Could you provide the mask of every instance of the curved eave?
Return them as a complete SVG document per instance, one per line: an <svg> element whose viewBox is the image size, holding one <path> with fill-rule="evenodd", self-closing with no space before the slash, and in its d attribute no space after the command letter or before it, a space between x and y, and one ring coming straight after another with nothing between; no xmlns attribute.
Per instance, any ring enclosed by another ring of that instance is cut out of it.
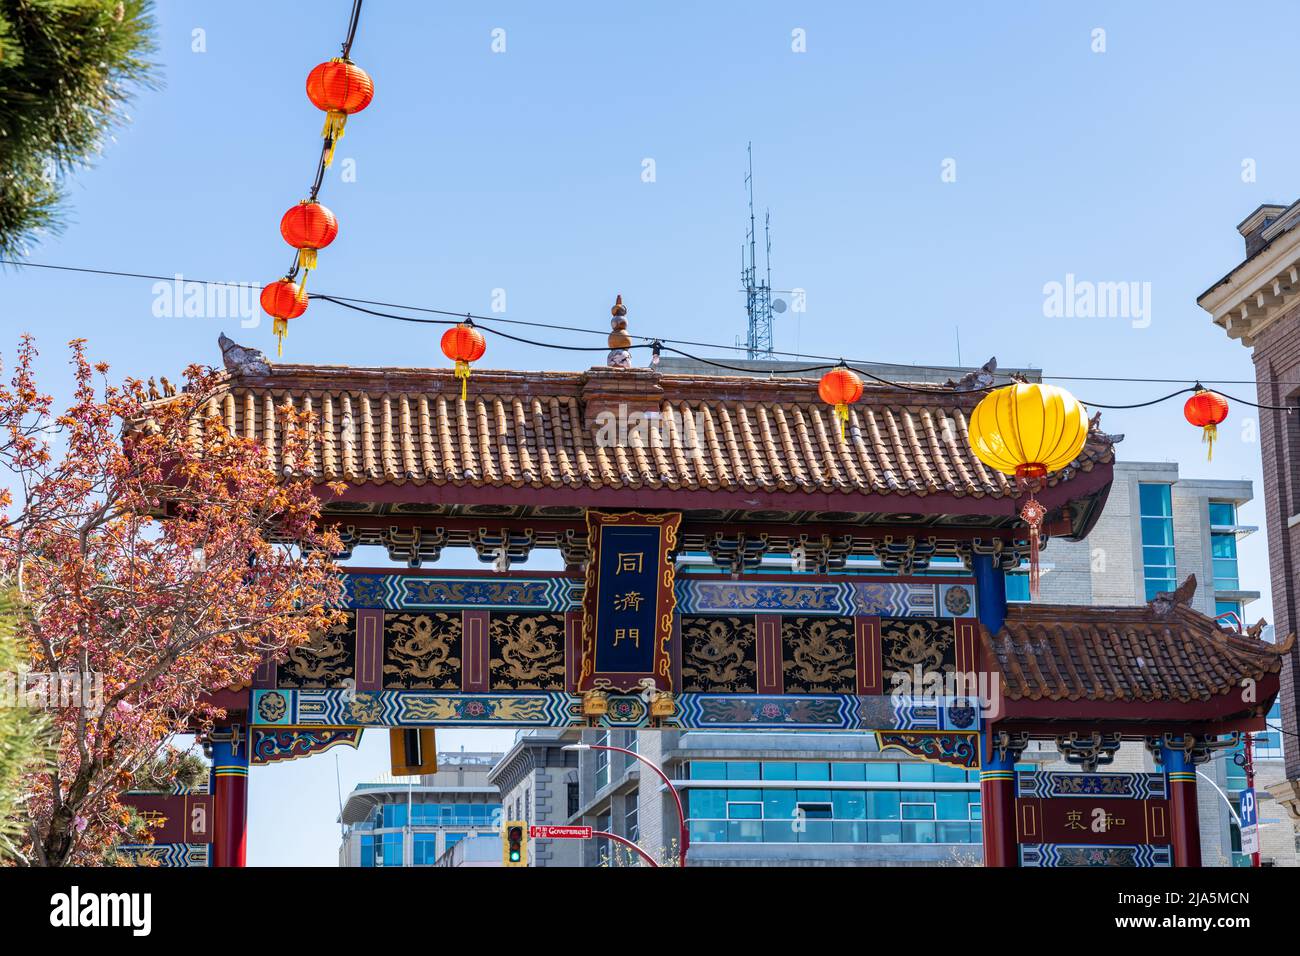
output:
<svg viewBox="0 0 1300 956"><path fill-rule="evenodd" d="M569 506L679 510L700 509L845 511L862 514L891 513L967 516L987 515L1001 520L1015 515L1019 507L1017 499L953 494L948 492L880 494L847 489L836 491L790 491L755 489L716 490L660 487L594 487L578 483L560 486L531 484L521 486L480 484L466 481L440 484L410 481L402 483L376 482L348 484L340 494L321 483L316 489L326 507L339 503L545 506ZM1084 536L1095 522L1114 476L1111 462L1095 462L1090 469L1037 493L1049 513L1060 513L1066 506L1083 505L1072 519L1071 538Z"/></svg>

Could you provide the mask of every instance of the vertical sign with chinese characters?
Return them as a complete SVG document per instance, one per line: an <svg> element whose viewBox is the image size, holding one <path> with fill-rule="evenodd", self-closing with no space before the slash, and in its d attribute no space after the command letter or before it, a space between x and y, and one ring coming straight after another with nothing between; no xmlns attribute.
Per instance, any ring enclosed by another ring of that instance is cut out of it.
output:
<svg viewBox="0 0 1300 956"><path fill-rule="evenodd" d="M601 689L620 691L636 690L642 680L652 679L660 690L673 690L669 649L675 606L672 553L676 547L680 513L643 514L588 511L587 517L591 551L583 603L584 618L578 691Z"/></svg>

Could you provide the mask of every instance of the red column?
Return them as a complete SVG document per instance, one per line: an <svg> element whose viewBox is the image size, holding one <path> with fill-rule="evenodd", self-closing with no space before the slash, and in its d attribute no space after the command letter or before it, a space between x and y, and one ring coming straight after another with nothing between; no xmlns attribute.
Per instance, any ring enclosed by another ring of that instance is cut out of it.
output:
<svg viewBox="0 0 1300 956"><path fill-rule="evenodd" d="M1015 780L1012 760L998 761L992 760L982 769L980 783L983 855L984 867L1015 867L1019 865L1019 859L1015 813ZM997 766L1004 762L1006 767Z"/></svg>
<svg viewBox="0 0 1300 956"><path fill-rule="evenodd" d="M247 744L239 727L227 731L229 738L212 740L212 762L213 798L215 820L212 865L218 867L245 867L246 861L248 757Z"/></svg>
<svg viewBox="0 0 1300 956"><path fill-rule="evenodd" d="M1178 867L1202 867L1195 767L1185 750L1165 746L1163 750L1162 761L1168 787L1169 797L1173 866Z"/></svg>

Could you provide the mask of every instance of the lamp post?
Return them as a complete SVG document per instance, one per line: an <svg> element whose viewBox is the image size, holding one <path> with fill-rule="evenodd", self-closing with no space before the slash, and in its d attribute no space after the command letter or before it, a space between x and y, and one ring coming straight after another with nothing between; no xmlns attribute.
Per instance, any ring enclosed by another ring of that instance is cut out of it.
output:
<svg viewBox="0 0 1300 956"><path fill-rule="evenodd" d="M651 760L629 749L607 745L578 743L565 746L561 749L575 751L600 750L618 752L634 758L648 767L658 775L673 797L679 818L679 842L680 846L679 865L685 868L689 843L689 833L680 794L662 768ZM642 852L643 857L649 858Z"/></svg>

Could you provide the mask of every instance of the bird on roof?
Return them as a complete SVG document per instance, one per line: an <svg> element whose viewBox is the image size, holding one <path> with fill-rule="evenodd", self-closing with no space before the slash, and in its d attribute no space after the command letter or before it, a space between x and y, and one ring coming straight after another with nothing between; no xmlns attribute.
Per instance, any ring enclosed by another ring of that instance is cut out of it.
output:
<svg viewBox="0 0 1300 956"><path fill-rule="evenodd" d="M984 365L977 369L968 372L956 381L950 379L945 382L945 386L958 391L971 391L988 388L994 384L997 365L996 357L991 357Z"/></svg>
<svg viewBox="0 0 1300 956"><path fill-rule="evenodd" d="M264 375L270 373L270 364L265 355L259 350L238 345L222 332L218 341L222 352L223 364L228 371L239 374Z"/></svg>

